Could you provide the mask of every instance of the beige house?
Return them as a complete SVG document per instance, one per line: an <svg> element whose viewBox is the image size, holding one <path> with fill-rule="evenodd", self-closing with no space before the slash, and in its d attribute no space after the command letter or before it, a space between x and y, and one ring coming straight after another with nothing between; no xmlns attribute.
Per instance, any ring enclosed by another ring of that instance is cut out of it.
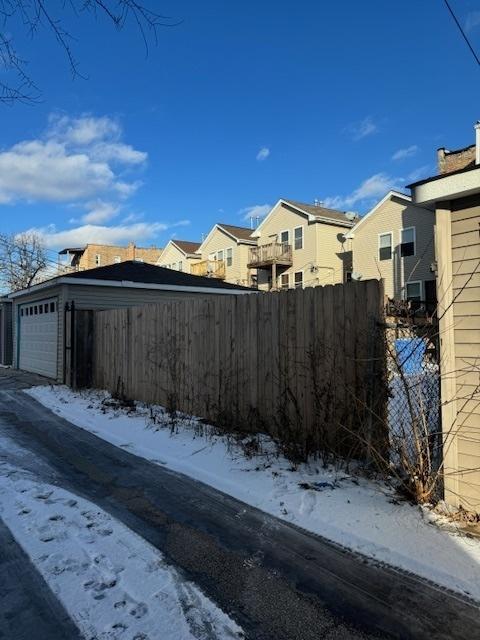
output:
<svg viewBox="0 0 480 640"><path fill-rule="evenodd" d="M258 288L265 290L294 288L339 283L344 281L346 272L350 269L351 254L347 248L344 235L353 225L354 216L318 205L310 205L290 200L280 199L251 236L257 240L257 246L250 248L248 263L249 270L257 270Z"/></svg>
<svg viewBox="0 0 480 640"><path fill-rule="evenodd" d="M436 289L434 269L435 254L434 249L434 213L412 204L411 197L396 191L391 191L360 219L346 236L350 240L353 253L353 278L358 279L374 279L383 278L386 296L391 299L399 300L403 299L426 303L433 311L436 303Z"/></svg>
<svg viewBox="0 0 480 640"><path fill-rule="evenodd" d="M439 320L441 368L442 424L444 446L445 496L448 502L472 511L480 512L480 122L476 126L476 142L473 165L471 159L461 168L450 171L440 163L440 175L410 185L413 202L434 211L437 269L438 311ZM465 149L459 151L459 158L454 163L454 152L449 152L452 167L456 167L465 155Z"/></svg>
<svg viewBox="0 0 480 640"><path fill-rule="evenodd" d="M252 236L252 229L217 222L200 246L198 251L201 255L201 261L193 267L192 274L220 278L230 283L251 286L254 273L247 266L250 249L256 246L256 241Z"/></svg>
<svg viewBox="0 0 480 640"><path fill-rule="evenodd" d="M168 242L163 251L156 264L160 266L188 273L192 273L192 266L196 264L201 260L201 256L198 252L200 245L199 243L173 239Z"/></svg>
<svg viewBox="0 0 480 640"><path fill-rule="evenodd" d="M152 264L156 264L162 252L161 248L154 247L144 248L138 247L132 242L125 247L112 245L94 244L88 244L82 248L66 248L59 252L59 258L58 263L60 272L71 271L81 271L102 266L105 266L131 260Z"/></svg>

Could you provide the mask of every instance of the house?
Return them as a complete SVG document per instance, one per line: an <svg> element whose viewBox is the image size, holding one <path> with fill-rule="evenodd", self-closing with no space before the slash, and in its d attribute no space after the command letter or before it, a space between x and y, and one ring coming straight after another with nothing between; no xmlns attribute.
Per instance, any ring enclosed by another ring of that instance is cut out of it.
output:
<svg viewBox="0 0 480 640"><path fill-rule="evenodd" d="M475 158L460 167L453 160L447 166L440 164L440 174L410 185L413 203L433 212L435 217L436 270L440 345L442 414L445 499L452 504L480 514L480 123L476 124ZM465 156L465 148L456 152L449 152L449 158L454 159L457 152L460 159Z"/></svg>
<svg viewBox="0 0 480 640"><path fill-rule="evenodd" d="M59 267L62 272L69 270L81 271L102 266L105 266L131 260L135 260L151 264L156 264L162 253L163 249L155 247L145 248L138 247L132 242L125 247L121 246L97 244L88 244L84 247L80 248L65 248L59 252Z"/></svg>
<svg viewBox="0 0 480 640"><path fill-rule="evenodd" d="M346 272L350 267L351 255L345 246L344 235L353 225L353 216L336 210L326 208L318 204L311 205L290 200L280 199L252 234L252 238L256 239L257 245L250 248L247 268L257 271L258 288L265 290L294 288L339 283L344 281Z"/></svg>
<svg viewBox="0 0 480 640"><path fill-rule="evenodd" d="M247 265L250 247L256 247L256 241L252 236L252 229L223 223L216 223L197 250L201 255L201 261L192 266L192 273L202 276L207 276L224 280L228 282L249 286L253 283L251 277L255 273L248 270Z"/></svg>
<svg viewBox="0 0 480 640"><path fill-rule="evenodd" d="M192 273L191 266L201 261L201 256L198 252L201 243L192 242L183 240L172 239L168 242L156 263L156 265L188 273Z"/></svg>
<svg viewBox="0 0 480 640"><path fill-rule="evenodd" d="M434 227L435 217L433 211L423 209L413 204L411 197L397 191L391 191L368 212L364 215L345 236L350 241L353 252L353 274L356 279L383 278L386 296L393 300L408 300L425 303L432 311L436 305L436 287L434 269L435 254L434 247Z"/></svg>
<svg viewBox="0 0 480 640"><path fill-rule="evenodd" d="M16 368L37 373L59 381L64 381L65 364L66 306L74 304L76 309L108 309L141 305L198 296L252 293L251 289L223 282L219 280L199 277L173 270L135 261L128 261L117 264L61 275L26 289L12 293L7 297L13 302L13 344L14 364Z"/></svg>
<svg viewBox="0 0 480 640"><path fill-rule="evenodd" d="M12 302L6 297L0 297L0 365L12 365Z"/></svg>

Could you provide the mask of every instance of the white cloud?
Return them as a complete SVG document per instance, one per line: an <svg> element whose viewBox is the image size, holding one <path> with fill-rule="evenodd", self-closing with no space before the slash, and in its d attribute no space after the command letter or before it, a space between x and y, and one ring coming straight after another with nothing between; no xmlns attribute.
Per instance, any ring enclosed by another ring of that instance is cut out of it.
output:
<svg viewBox="0 0 480 640"><path fill-rule="evenodd" d="M342 209L348 209L361 202L374 199L378 199L382 197L391 189L398 189L403 181L401 178L394 178L383 173L378 173L368 178L362 182L360 186L351 193L345 196L337 196L326 198L323 204L327 207Z"/></svg>
<svg viewBox="0 0 480 640"><path fill-rule="evenodd" d="M270 153L270 149L267 147L262 147L258 152L256 156L256 160L259 161L263 161L267 159L269 157Z"/></svg>
<svg viewBox="0 0 480 640"><path fill-rule="evenodd" d="M465 22L465 29L468 33L477 27L480 26L480 11L473 11L468 13Z"/></svg>
<svg viewBox="0 0 480 640"><path fill-rule="evenodd" d="M270 204L265 204L261 205L253 205L242 209L238 212L241 217L246 221L250 221L250 218L256 219L257 217L261 219L267 215L272 208Z"/></svg>
<svg viewBox="0 0 480 640"><path fill-rule="evenodd" d="M405 148L398 149L392 156L392 160L397 161L406 159L415 156L419 149L418 145L412 145Z"/></svg>
<svg viewBox="0 0 480 640"><path fill-rule="evenodd" d="M118 213L120 209L120 206L113 203L99 200L85 204L88 211L85 215L82 216L81 221L87 224L102 224L114 218Z"/></svg>
<svg viewBox="0 0 480 640"><path fill-rule="evenodd" d="M22 200L32 202L39 201L62 202L80 201L107 193L113 193L123 198L130 196L137 190L141 183L137 181L129 182L119 178L117 165L129 166L143 164L147 158L147 154L121 142L122 129L118 123L106 117L97 118L90 116L75 118L52 116L48 130L37 139L22 141L0 152L0 203L12 203Z"/></svg>
<svg viewBox="0 0 480 640"><path fill-rule="evenodd" d="M81 246L91 243L118 245L124 245L130 242L141 243L153 239L160 233L172 227L190 224L186 219L174 224L162 223L149 223L143 222L132 224L122 224L115 226L107 226L95 224L85 224L75 228L66 230L59 230L53 225L41 228L30 229L29 231L37 233L41 238L45 246L50 249L59 249L69 246Z"/></svg>
<svg viewBox="0 0 480 640"><path fill-rule="evenodd" d="M408 181L413 182L423 178L427 177L433 173L434 173L434 169L429 165L423 165L410 173L407 177Z"/></svg>
<svg viewBox="0 0 480 640"><path fill-rule="evenodd" d="M359 122L351 124L345 128L345 132L351 136L354 141L358 141L373 134L377 133L379 129L377 124L373 120L372 116L368 116Z"/></svg>

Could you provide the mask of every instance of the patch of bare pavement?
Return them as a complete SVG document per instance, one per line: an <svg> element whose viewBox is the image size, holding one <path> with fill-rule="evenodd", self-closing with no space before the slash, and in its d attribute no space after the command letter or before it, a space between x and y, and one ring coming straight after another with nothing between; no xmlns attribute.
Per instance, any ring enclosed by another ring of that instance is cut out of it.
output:
<svg viewBox="0 0 480 640"><path fill-rule="evenodd" d="M418 578L375 563L247 505L199 482L139 458L69 424L19 390L17 378L12 377L11 387L1 375L0 390L0 430L33 455L24 455L21 460L24 469L42 481L58 485L95 503L160 550L171 564L196 584L227 613L237 621L252 640L310 640L386 638L409 639L470 640L480 621L480 609L476 604Z"/></svg>

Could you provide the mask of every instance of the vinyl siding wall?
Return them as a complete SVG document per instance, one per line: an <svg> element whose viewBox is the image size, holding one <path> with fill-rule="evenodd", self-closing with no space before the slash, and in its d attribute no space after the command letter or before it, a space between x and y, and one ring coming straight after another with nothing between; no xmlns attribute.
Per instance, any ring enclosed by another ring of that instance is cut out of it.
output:
<svg viewBox="0 0 480 640"><path fill-rule="evenodd" d="M248 247L253 246L239 242L223 231L217 228L213 232L208 240L202 244L201 248L202 260L208 260L213 253L223 250L224 254L226 281L234 284L249 285L249 275L247 267L248 253ZM231 266L226 266L226 250L230 248L233 250L233 261Z"/></svg>
<svg viewBox="0 0 480 640"><path fill-rule="evenodd" d="M422 297L425 298L425 280L434 280L435 276L430 267L435 260L434 239L434 227L435 213L394 197L384 203L353 231L354 235L352 244L353 252L353 271L361 274L362 280L384 278L385 296L394 299L401 299L405 297L405 285L407 281L422 281ZM400 257L401 228L414 227L416 240L415 256ZM392 232L392 258L388 260L379 260L379 234Z"/></svg>
<svg viewBox="0 0 480 640"><path fill-rule="evenodd" d="M157 262L157 266L165 266L173 264L176 264L178 270L178 264L181 260L182 264L182 271L186 273L191 273L191 265L196 263L200 261L200 257L197 259L189 258L182 253L178 248L171 244L169 244L164 250L162 254Z"/></svg>
<svg viewBox="0 0 480 640"><path fill-rule="evenodd" d="M293 263L291 267L277 267L278 281L276 285L280 286L280 274L289 274L289 287L294 287L294 273L302 271L303 275L304 286L314 286L320 284L329 284L343 281L343 264L338 254L342 251L342 246L338 238L339 233L345 233L350 229L346 227L316 222L309 222L308 218L286 205L280 204L275 211L268 216L259 232L258 246L280 241L280 235L282 231L289 230L289 243L292 247L292 253ZM268 277L272 271L260 268L258 277L259 289L268 289ZM294 245L294 229L300 225L303 229L303 248L295 250Z"/></svg>
<svg viewBox="0 0 480 640"><path fill-rule="evenodd" d="M7 365L13 364L12 363L12 304L7 302L8 303L0 303L0 364Z"/></svg>
<svg viewBox="0 0 480 640"><path fill-rule="evenodd" d="M474 507L480 511L480 199L452 202L451 221L454 331L456 380L457 444L458 469L463 472L458 481L458 492L460 496L460 502L466 509Z"/></svg>

